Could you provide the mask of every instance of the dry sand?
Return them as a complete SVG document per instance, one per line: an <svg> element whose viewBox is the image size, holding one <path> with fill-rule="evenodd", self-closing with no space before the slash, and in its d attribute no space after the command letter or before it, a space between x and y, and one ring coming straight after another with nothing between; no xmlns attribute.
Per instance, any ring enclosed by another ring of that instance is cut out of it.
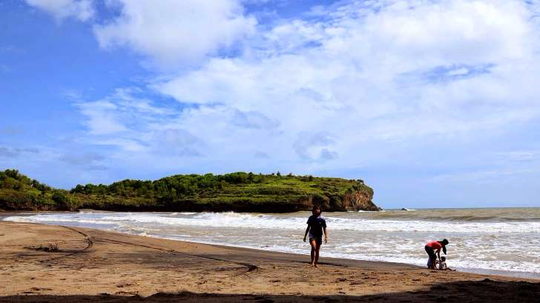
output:
<svg viewBox="0 0 540 303"><path fill-rule="evenodd" d="M538 280L532 280L444 271L433 271L408 265L378 262L369 262L324 258L324 247L321 267L310 268L308 256L188 243L113 233L89 229L5 222L0 222L0 302L197 302L354 302L358 301L385 302L540 302L540 284ZM52 243L58 245L60 251L50 252L36 250L28 247L46 246Z"/></svg>

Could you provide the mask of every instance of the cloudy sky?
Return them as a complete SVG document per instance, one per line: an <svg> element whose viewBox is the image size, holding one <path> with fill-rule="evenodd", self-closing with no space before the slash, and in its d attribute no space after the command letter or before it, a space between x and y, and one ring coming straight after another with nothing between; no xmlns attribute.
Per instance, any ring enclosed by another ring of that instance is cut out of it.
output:
<svg viewBox="0 0 540 303"><path fill-rule="evenodd" d="M0 5L0 169L13 168L56 187L70 188L79 183L108 183L123 179L154 179L178 173L276 172L363 179L376 190L375 201L383 207L443 207L540 206L540 0L375 0L353 1L309 0L1 0Z"/></svg>

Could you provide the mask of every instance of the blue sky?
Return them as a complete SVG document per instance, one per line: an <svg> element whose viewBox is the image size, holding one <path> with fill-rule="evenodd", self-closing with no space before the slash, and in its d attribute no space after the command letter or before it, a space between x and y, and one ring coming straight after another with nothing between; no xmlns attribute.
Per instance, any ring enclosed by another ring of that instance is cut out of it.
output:
<svg viewBox="0 0 540 303"><path fill-rule="evenodd" d="M384 207L451 207L540 206L540 139L540 2L515 0L372 0L368 1L240 0L131 1L127 0L9 0L0 2L0 169L13 168L56 187L70 188L79 183L108 183L123 179L154 179L173 174L244 171L289 173L364 179L376 191L375 202Z"/></svg>

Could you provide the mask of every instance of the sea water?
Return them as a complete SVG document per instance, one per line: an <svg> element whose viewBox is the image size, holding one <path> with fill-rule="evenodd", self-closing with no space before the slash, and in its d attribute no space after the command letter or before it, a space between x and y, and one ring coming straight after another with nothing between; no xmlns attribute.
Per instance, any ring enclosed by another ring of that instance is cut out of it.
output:
<svg viewBox="0 0 540 303"><path fill-rule="evenodd" d="M322 247L322 257L334 257L363 260L396 262L425 266L428 258L423 246L430 240L449 239L447 262L449 267L464 271L503 274L526 277L540 278L540 208L491 208L487 209L449 209L391 210L372 212L323 213L328 225L329 242ZM237 213L232 212L216 213L207 212L199 213L185 212L171 213L149 212L103 212L84 211L76 213L23 213L2 218L7 221L41 223L94 228L139 235L186 241L252 248L291 253L309 254L309 244L302 241L309 212L282 214Z"/></svg>

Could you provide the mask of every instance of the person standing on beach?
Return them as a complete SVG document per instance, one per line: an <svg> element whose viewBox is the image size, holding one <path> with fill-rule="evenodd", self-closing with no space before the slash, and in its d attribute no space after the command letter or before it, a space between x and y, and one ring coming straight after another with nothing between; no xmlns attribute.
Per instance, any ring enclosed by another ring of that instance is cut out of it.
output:
<svg viewBox="0 0 540 303"><path fill-rule="evenodd" d="M431 269L436 269L436 261L438 257L439 262L441 262L441 257L440 255L441 247L443 251L446 256L446 247L449 243L450 242L446 239L441 240L443 241L431 241L426 244L425 249L429 257L428 267Z"/></svg>
<svg viewBox="0 0 540 303"><path fill-rule="evenodd" d="M327 243L328 239L327 228L325 219L321 215L321 210L320 206L314 206L312 212L312 216L310 216L307 222L308 227L305 232L304 239L304 243L309 232L309 242L311 246L311 267L317 267L319 256L320 248L322 244L322 237L324 232L324 242Z"/></svg>

